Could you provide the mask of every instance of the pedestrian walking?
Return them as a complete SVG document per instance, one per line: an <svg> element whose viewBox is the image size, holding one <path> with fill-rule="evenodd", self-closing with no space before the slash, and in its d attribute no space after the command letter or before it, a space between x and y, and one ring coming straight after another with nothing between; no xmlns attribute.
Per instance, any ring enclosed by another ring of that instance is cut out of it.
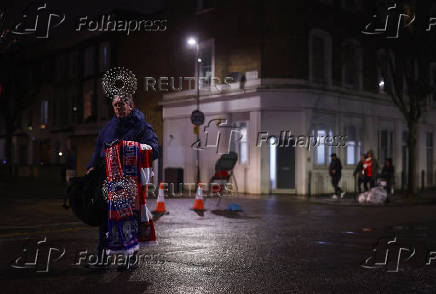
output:
<svg viewBox="0 0 436 294"><path fill-rule="evenodd" d="M357 180L358 192L359 194L362 193L362 186L364 186L365 179L364 168L364 166L363 168L366 159L365 154L361 154L360 160L357 165L353 173L354 178L355 177L357 176Z"/></svg>
<svg viewBox="0 0 436 294"><path fill-rule="evenodd" d="M380 178L384 183L385 181L385 188L387 192L387 202L389 202L392 195L393 186L394 182L394 167L392 163L392 159L391 158L387 158L383 167Z"/></svg>
<svg viewBox="0 0 436 294"><path fill-rule="evenodd" d="M339 187L339 183L341 178L342 165L340 160L337 157L335 153L334 153L332 154L331 155L331 162L329 168L329 175L330 175L333 187L334 187L335 193L332 197L333 199L337 199L338 195L339 197L339 194L342 199L346 193Z"/></svg>

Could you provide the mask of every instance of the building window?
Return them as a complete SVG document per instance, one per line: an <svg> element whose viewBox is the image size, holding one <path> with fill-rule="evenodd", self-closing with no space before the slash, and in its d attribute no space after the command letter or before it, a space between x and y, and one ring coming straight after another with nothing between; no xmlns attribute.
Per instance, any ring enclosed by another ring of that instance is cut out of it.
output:
<svg viewBox="0 0 436 294"><path fill-rule="evenodd" d="M240 150L239 164L246 164L248 161L248 153L249 151L248 146L248 142L247 138L248 134L247 123L244 122L239 125L241 133L240 146L239 144Z"/></svg>
<svg viewBox="0 0 436 294"><path fill-rule="evenodd" d="M214 44L213 39L209 41L199 43L199 72L200 82L199 80L200 89L209 89L212 84L212 79L214 76Z"/></svg>
<svg viewBox="0 0 436 294"><path fill-rule="evenodd" d="M358 163L360 159L360 155L362 151L361 131L362 130L354 125L349 125L351 126L346 127L346 134L347 138L346 145L346 164L349 165L354 165Z"/></svg>
<svg viewBox="0 0 436 294"><path fill-rule="evenodd" d="M89 47L85 50L84 55L83 63L84 61L83 67L84 71L83 73L85 77L90 76L95 74L95 51L94 47Z"/></svg>
<svg viewBox="0 0 436 294"><path fill-rule="evenodd" d="M231 141L230 150L238 154L238 159L240 164L244 164L248 163L249 158L248 135L248 126L247 122L243 121L235 122L234 128L231 132Z"/></svg>
<svg viewBox="0 0 436 294"><path fill-rule="evenodd" d="M353 40L345 41L342 47L342 68L343 86L348 88L357 89L362 89L362 51L358 42Z"/></svg>
<svg viewBox="0 0 436 294"><path fill-rule="evenodd" d="M316 139L317 145L313 150L312 156L314 160L314 164L318 166L324 166L330 164L330 155L335 152L336 148L330 138L333 138L333 128L328 126L324 124L316 125L312 130L312 136Z"/></svg>
<svg viewBox="0 0 436 294"><path fill-rule="evenodd" d="M56 73L55 80L58 82L64 80L66 76L67 70L67 61L66 56L62 55L56 58Z"/></svg>
<svg viewBox="0 0 436 294"><path fill-rule="evenodd" d="M84 82L83 87L83 113L82 111L83 116L82 118L84 123L95 121L94 97L95 95L95 84L94 80L88 80Z"/></svg>
<svg viewBox="0 0 436 294"><path fill-rule="evenodd" d="M43 100L41 103L41 117L40 115L41 128L46 128L48 124L48 100Z"/></svg>
<svg viewBox="0 0 436 294"><path fill-rule="evenodd" d="M331 44L331 37L329 33L318 29L312 29L309 35L309 79L312 81L317 83L331 85L331 57L332 51Z"/></svg>
<svg viewBox="0 0 436 294"><path fill-rule="evenodd" d="M111 53L110 50L110 43L108 42L104 42L100 44L99 49L99 71L102 72L103 72L110 68Z"/></svg>
<svg viewBox="0 0 436 294"><path fill-rule="evenodd" d="M79 56L77 51L70 53L69 58L69 65L68 69L69 77L70 79L74 79L78 77L78 68Z"/></svg>
<svg viewBox="0 0 436 294"><path fill-rule="evenodd" d="M59 114L59 107L61 103L59 103L58 98L60 95L59 90L58 88L57 92L53 98L52 96L51 103L51 124L52 128L56 128L58 127L59 119L58 119L60 115Z"/></svg>
<svg viewBox="0 0 436 294"><path fill-rule="evenodd" d="M388 158L392 158L393 156L393 131L389 130L381 130L378 132L379 148L379 159L381 164Z"/></svg>

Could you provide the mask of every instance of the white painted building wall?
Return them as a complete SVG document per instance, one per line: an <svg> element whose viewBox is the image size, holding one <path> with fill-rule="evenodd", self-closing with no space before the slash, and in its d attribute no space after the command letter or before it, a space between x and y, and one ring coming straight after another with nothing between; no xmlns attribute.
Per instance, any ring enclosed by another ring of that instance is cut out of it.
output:
<svg viewBox="0 0 436 294"><path fill-rule="evenodd" d="M216 93L204 92L201 96L200 110L206 113L205 123L212 119L219 119L233 121L248 121L249 159L245 165L237 164L234 170L239 191L243 193L267 194L271 193L270 172L270 147L264 143L260 148L255 145L258 133L262 131L279 136L281 131L289 129L293 135L311 135L313 124L331 124L335 135L345 135L345 128L349 125L362 125L362 151L373 150L378 159L379 145L378 131L385 130L393 132L392 155L396 172L396 188L401 187L402 145L402 132L408 129L400 113L387 97L361 92L357 94L349 91L334 89L298 88L288 89L276 88L260 89L256 86L244 91L238 90ZM196 108L193 93L181 92L164 96L163 108L164 130L163 155L163 168L172 167L180 167L184 169L184 182L194 182L196 173L196 152L191 146L196 139L190 119L191 112ZM333 193L327 166L318 166L314 164L313 152L297 146L295 162L295 190L291 192L303 196L309 193L309 173L312 173L311 194ZM436 120L430 111L427 115L418 137L418 174L415 176L420 177L421 170L426 170L426 133L431 131L435 134ZM201 181L207 183L214 173L214 167L219 155L214 148L209 147L200 151ZM346 165L345 148L336 151L344 166L342 179L340 185L349 192L353 192L355 188L353 173L355 165ZM202 125L200 135L204 143L205 132ZM280 84L286 82L279 79ZM286 81L292 84L296 81ZM436 184L436 177L432 183ZM272 80L266 81L274 84ZM384 162L379 162L381 167Z"/></svg>

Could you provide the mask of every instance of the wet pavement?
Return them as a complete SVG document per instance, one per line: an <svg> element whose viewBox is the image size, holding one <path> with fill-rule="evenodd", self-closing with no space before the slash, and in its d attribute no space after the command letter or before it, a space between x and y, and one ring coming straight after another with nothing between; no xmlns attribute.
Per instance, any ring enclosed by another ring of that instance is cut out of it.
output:
<svg viewBox="0 0 436 294"><path fill-rule="evenodd" d="M271 196L267 197L248 197L231 199L243 208L243 213L229 213L224 210L231 200L223 200L218 208L216 199L207 199L205 205L207 210L202 218L189 209L194 199L167 199L166 206L170 213L160 218L156 223L158 246L140 248L141 258L137 270L118 273L113 265L107 271L91 270L77 264L79 251L95 252L97 241L97 228L84 225L73 216L71 212L61 209L61 199L46 198L2 199L3 204L0 208L0 273L1 293L364 293L436 293L436 252L436 232L435 205L369 207L330 205L297 199L292 196ZM35 265L24 269L11 267L20 255L27 260L36 255L36 242L45 239L39 246L39 255ZM46 273L49 248L52 248L49 266ZM425 264L433 256L433 263ZM66 252L60 259L63 248ZM154 207L154 199L149 204Z"/></svg>

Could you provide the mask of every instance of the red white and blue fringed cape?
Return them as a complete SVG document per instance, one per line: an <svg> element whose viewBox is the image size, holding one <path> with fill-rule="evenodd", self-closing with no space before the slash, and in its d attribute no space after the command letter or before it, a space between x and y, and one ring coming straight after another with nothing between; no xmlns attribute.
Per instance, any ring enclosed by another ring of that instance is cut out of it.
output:
<svg viewBox="0 0 436 294"><path fill-rule="evenodd" d="M147 186L153 174L152 169L152 148L148 145L132 141L118 140L105 147L105 152L108 199L108 227L106 249L106 254L120 254L129 255L139 250L139 245L147 245L156 243L156 238L153 222L151 218L151 214L146 205Z"/></svg>

